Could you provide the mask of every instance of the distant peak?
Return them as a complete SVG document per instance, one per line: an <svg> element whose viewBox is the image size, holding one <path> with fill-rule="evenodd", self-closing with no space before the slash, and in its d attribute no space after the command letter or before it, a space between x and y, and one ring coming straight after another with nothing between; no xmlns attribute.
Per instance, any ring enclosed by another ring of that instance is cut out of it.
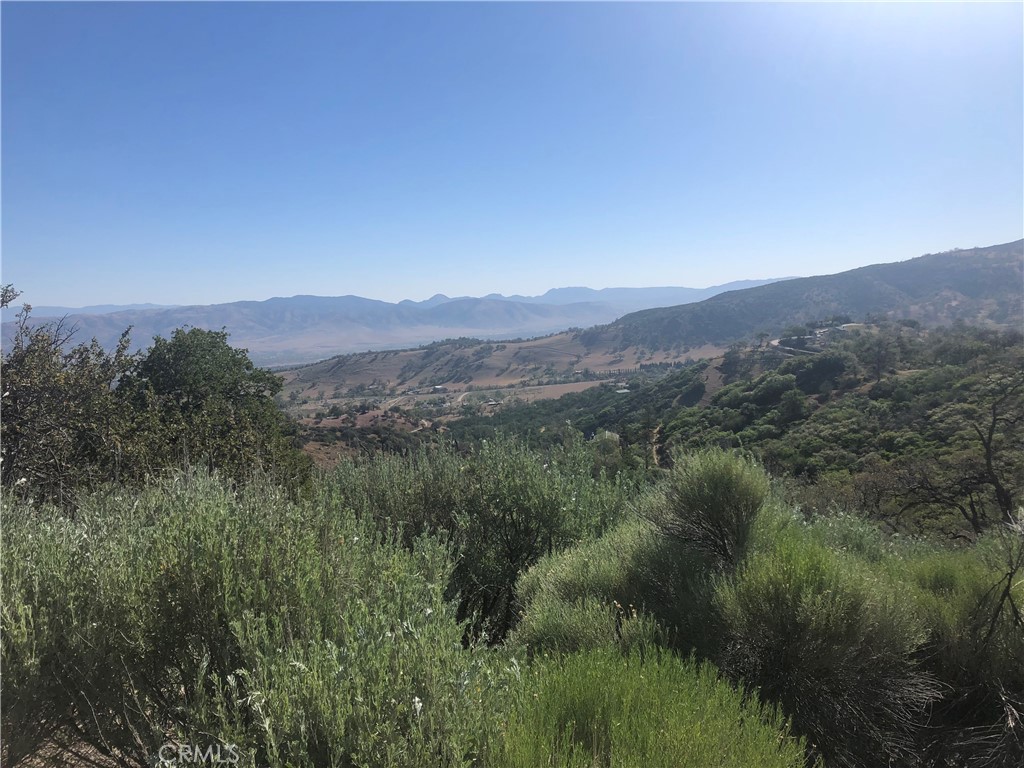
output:
<svg viewBox="0 0 1024 768"><path fill-rule="evenodd" d="M408 307L421 307L430 308L438 305L447 303L453 300L447 295L441 293L437 293L429 298L421 301L417 301L409 299L405 299L397 303L399 306Z"/></svg>

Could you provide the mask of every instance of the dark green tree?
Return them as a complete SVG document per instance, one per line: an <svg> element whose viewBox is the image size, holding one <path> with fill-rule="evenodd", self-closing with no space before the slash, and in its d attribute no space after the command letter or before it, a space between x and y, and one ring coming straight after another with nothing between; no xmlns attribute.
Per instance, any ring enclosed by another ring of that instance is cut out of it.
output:
<svg viewBox="0 0 1024 768"><path fill-rule="evenodd" d="M149 466L203 465L240 481L260 470L289 484L306 478L309 464L294 446L289 422L272 400L282 385L278 376L254 366L245 351L229 346L226 332L194 329L177 329L169 340L157 336L152 347L118 386L118 395L137 412Z"/></svg>
<svg viewBox="0 0 1024 768"><path fill-rule="evenodd" d="M858 360L870 374L877 383L899 362L899 346L897 336L886 327L881 327L876 333L864 333L854 341L854 349Z"/></svg>

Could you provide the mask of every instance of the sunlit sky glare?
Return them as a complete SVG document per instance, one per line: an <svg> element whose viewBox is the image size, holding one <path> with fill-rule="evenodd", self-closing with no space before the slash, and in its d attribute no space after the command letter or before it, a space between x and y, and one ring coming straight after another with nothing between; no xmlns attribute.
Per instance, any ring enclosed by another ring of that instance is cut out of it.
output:
<svg viewBox="0 0 1024 768"><path fill-rule="evenodd" d="M433 295L536 294L558 286L706 286L744 278L821 274L938 251L1007 242L1024 236L1024 21L1021 3L890 4L574 3L2 3L2 281L15 283L28 303L73 306L102 303L207 303L303 294L355 294L392 301Z"/></svg>

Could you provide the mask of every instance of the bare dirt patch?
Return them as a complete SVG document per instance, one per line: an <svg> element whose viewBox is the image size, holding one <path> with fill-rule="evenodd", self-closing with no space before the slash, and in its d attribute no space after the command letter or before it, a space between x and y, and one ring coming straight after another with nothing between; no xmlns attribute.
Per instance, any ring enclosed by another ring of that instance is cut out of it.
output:
<svg viewBox="0 0 1024 768"><path fill-rule="evenodd" d="M706 407L710 404L713 397L724 385L724 377L718 367L722 360L715 360L705 370L702 377L705 384L705 390L704 394L699 402L699 406Z"/></svg>

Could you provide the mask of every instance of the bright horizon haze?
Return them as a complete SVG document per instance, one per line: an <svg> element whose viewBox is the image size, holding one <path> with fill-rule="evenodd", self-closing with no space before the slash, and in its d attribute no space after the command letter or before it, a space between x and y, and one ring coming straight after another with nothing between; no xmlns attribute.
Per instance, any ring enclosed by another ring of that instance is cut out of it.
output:
<svg viewBox="0 0 1024 768"><path fill-rule="evenodd" d="M709 286L742 279L823 274L940 251L1015 241L1024 235L1024 22L1021 3L940 4L224 3L3 3L2 18L2 276L35 305L205 304L303 294L358 295L390 301L492 293L535 295L554 287Z"/></svg>

